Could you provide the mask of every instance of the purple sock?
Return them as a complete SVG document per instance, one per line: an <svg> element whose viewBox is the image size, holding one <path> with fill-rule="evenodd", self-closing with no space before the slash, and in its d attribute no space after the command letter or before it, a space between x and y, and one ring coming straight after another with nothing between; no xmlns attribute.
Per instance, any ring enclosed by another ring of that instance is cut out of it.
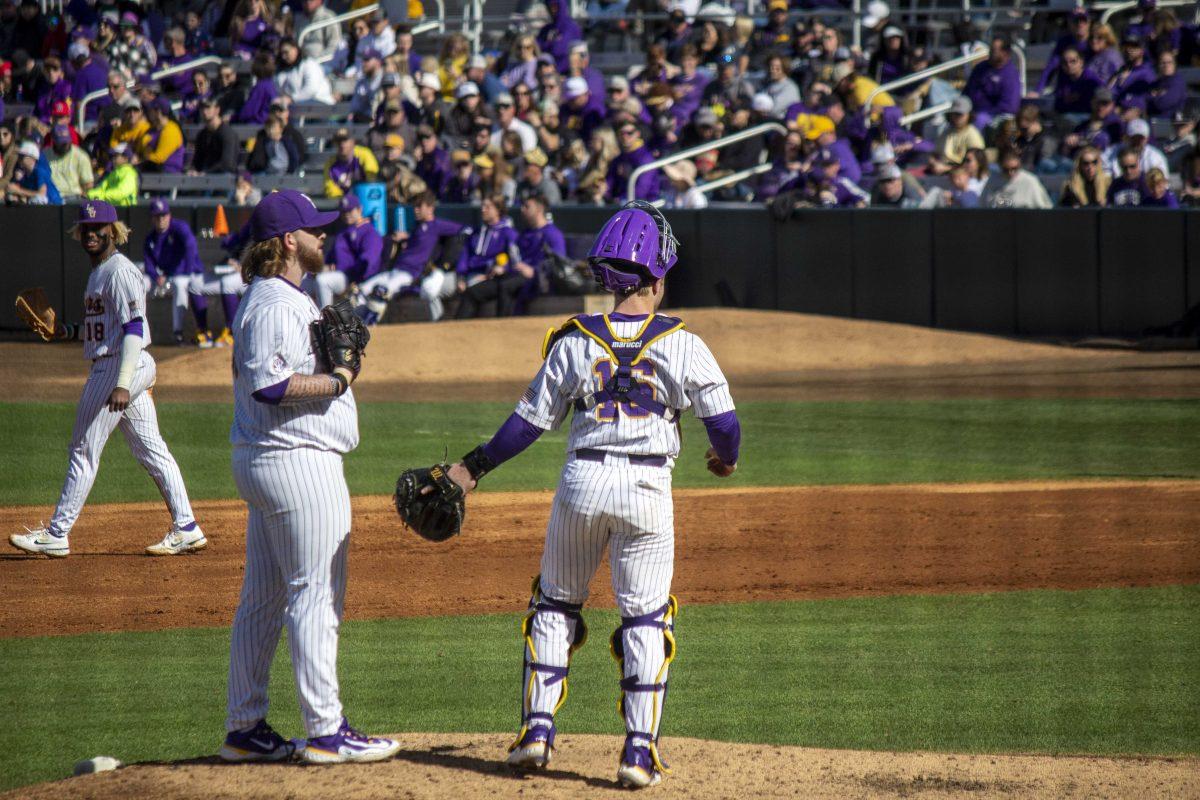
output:
<svg viewBox="0 0 1200 800"><path fill-rule="evenodd" d="M237 312L239 304L239 298L237 294L233 293L223 293L221 296L222 304L225 316L225 327L232 328L233 321Z"/></svg>
<svg viewBox="0 0 1200 800"><path fill-rule="evenodd" d="M197 527L197 523L194 520L186 525L180 526L179 530L189 532L193 530Z"/></svg>
<svg viewBox="0 0 1200 800"><path fill-rule="evenodd" d="M193 313L195 317L197 326L199 332L205 332L208 330L207 319L207 300L205 296L194 294L190 296L190 298Z"/></svg>

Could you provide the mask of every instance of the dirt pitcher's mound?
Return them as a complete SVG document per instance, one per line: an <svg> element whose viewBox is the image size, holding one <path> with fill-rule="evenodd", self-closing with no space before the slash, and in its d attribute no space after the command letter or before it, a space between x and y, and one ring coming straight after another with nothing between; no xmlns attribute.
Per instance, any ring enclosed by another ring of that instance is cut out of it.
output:
<svg viewBox="0 0 1200 800"><path fill-rule="evenodd" d="M1007 797L1193 797L1200 793L1200 760L860 752L718 742L690 739L670 739L665 745L674 772L652 791L654 797L703 798L886 798L893 797L980 798ZM546 772L530 775L515 774L501 763L510 736L499 734L401 734L403 748L393 761L378 764L311 767L296 764L228 766L210 758L172 764L149 764L17 790L20 796L31 800L151 797L167 800L261 797L314 798L449 798L453 800L521 796L542 798L629 797L615 782L616 759L622 740L611 736L567 735L559 737L557 757Z"/></svg>

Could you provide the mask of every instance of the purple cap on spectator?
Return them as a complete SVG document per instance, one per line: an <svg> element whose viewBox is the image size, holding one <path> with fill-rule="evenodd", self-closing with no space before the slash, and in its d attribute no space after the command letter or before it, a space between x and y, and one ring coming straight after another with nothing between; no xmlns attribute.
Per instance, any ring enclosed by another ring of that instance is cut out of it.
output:
<svg viewBox="0 0 1200 800"><path fill-rule="evenodd" d="M347 212L361 208L361 203L356 194L346 194L341 200L339 204L339 210L342 212Z"/></svg>
<svg viewBox="0 0 1200 800"><path fill-rule="evenodd" d="M1089 17L1088 12L1086 8L1077 6L1071 10L1070 17L1077 19L1088 19Z"/></svg>
<svg viewBox="0 0 1200 800"><path fill-rule="evenodd" d="M249 183L253 183L253 178L252 174L247 170L243 170L238 171L237 176L238 180L244 181Z"/></svg>
<svg viewBox="0 0 1200 800"><path fill-rule="evenodd" d="M1143 47L1143 42L1141 38L1134 29L1131 27L1126 29L1121 41L1122 45L1130 45L1139 47Z"/></svg>
<svg viewBox="0 0 1200 800"><path fill-rule="evenodd" d="M1147 102L1144 96L1127 93L1121 96L1119 106L1123 109L1139 109L1144 112L1147 107Z"/></svg>
<svg viewBox="0 0 1200 800"><path fill-rule="evenodd" d="M830 149L824 148L818 152L817 163L821 165L830 165L836 163L840 163L839 157Z"/></svg>
<svg viewBox="0 0 1200 800"><path fill-rule="evenodd" d="M382 59L381 53L376 49L372 47L366 47L359 55L360 60L365 61L371 59Z"/></svg>
<svg viewBox="0 0 1200 800"><path fill-rule="evenodd" d="M1126 135L1130 137L1135 137L1140 136L1148 139L1150 135L1150 127L1146 120L1138 118L1132 120L1127 124L1126 131Z"/></svg>
<svg viewBox="0 0 1200 800"><path fill-rule="evenodd" d="M120 18L120 26L140 27L140 20L137 14L130 11L125 11Z"/></svg>
<svg viewBox="0 0 1200 800"><path fill-rule="evenodd" d="M586 80L582 77L577 76L569 78L564 84L562 92L564 100L571 100L583 96L589 92L589 88Z"/></svg>
<svg viewBox="0 0 1200 800"><path fill-rule="evenodd" d="M117 222L118 218L116 210L112 205L104 201L88 200L79 208L78 224L108 224Z"/></svg>
<svg viewBox="0 0 1200 800"><path fill-rule="evenodd" d="M287 189L280 189L269 194L261 200L255 208L250 219L251 234L254 242L263 242L284 234L307 228L321 228L335 221L338 216L338 211L321 212L307 195L298 191Z"/></svg>
<svg viewBox="0 0 1200 800"><path fill-rule="evenodd" d="M170 212L169 206L166 200L162 198L155 198L150 205L150 214L153 216L161 216L169 214Z"/></svg>
<svg viewBox="0 0 1200 800"><path fill-rule="evenodd" d="M53 129L53 141L56 143L70 143L72 139L71 131L69 127L65 125L56 125Z"/></svg>
<svg viewBox="0 0 1200 800"><path fill-rule="evenodd" d="M95 29L89 25L82 25L75 28L72 32L71 37L75 40L84 40L93 41L96 37Z"/></svg>

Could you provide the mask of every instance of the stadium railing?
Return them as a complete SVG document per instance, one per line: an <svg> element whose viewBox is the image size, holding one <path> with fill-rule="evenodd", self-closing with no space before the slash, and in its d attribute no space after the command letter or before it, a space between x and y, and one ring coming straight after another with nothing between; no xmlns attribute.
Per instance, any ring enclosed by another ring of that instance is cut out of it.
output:
<svg viewBox="0 0 1200 800"><path fill-rule="evenodd" d="M787 128L780 122L768 122L751 128L662 157L638 167L629 175L626 200L631 201L635 199L637 181L644 174L652 170L714 150L719 150L741 141L774 132L787 136Z"/></svg>
<svg viewBox="0 0 1200 800"><path fill-rule="evenodd" d="M225 60L217 56L204 56L199 58L151 73L151 78L155 80L188 71L207 64L221 64ZM103 89L89 93L83 97L79 104L77 128L81 133L86 131L85 113L88 104L108 94L108 89ZM136 85L136 80L126 80L126 87L131 88Z"/></svg>
<svg viewBox="0 0 1200 800"><path fill-rule="evenodd" d="M235 186L235 175L228 173L213 173L190 176L181 174L159 173L145 173L139 176L139 193L144 197L165 196L173 201L179 199L181 192L187 197L206 197L215 195L228 196Z"/></svg>
<svg viewBox="0 0 1200 800"><path fill-rule="evenodd" d="M1101 24L1108 24L1113 15L1137 8L1138 4L1137 0L1125 0L1124 2L1108 3L1096 3L1092 8L1099 9L1105 9L1100 19ZM1196 0L1158 0L1157 7L1192 7L1195 13L1197 6Z"/></svg>
<svg viewBox="0 0 1200 800"><path fill-rule="evenodd" d="M946 61L892 81L880 85L869 94L863 104L863 108L870 108L874 100L879 94L922 81L929 78L987 58L989 51L985 48L978 48L970 54ZM1022 78L1022 89L1024 89L1024 78Z"/></svg>

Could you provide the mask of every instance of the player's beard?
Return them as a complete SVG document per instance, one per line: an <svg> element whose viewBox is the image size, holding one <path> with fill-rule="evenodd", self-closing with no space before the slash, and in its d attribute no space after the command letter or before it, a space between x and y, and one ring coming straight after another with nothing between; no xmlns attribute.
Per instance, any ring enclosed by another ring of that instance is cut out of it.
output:
<svg viewBox="0 0 1200 800"><path fill-rule="evenodd" d="M300 243L297 252L297 260L303 272L311 274L316 274L324 271L324 258L321 250L318 246Z"/></svg>

